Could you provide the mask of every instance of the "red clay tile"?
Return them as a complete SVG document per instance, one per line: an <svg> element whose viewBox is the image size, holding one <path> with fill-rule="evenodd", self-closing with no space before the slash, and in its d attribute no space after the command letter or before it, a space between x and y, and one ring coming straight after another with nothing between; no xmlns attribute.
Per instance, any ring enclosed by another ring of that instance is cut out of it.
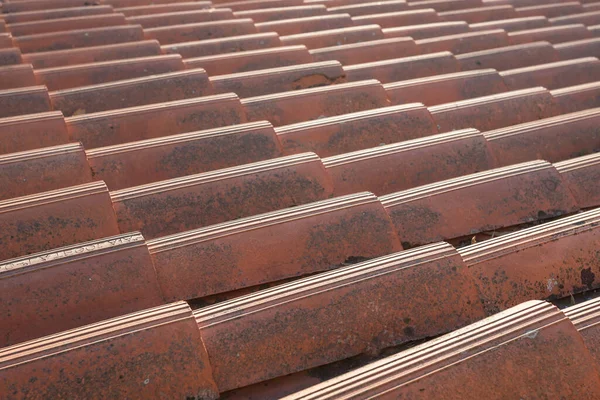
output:
<svg viewBox="0 0 600 400"><path fill-rule="evenodd" d="M549 19L550 25L556 25L577 24L579 23L587 25L595 25L600 24L600 11L593 11L577 14L573 14Z"/></svg>
<svg viewBox="0 0 600 400"><path fill-rule="evenodd" d="M379 25L366 25L360 26L309 33L285 36L281 37L282 44L287 45L304 45L310 49L370 41L384 38L382 31Z"/></svg>
<svg viewBox="0 0 600 400"><path fill-rule="evenodd" d="M592 26L587 26L587 29L590 34L592 37L596 37L600 36L600 25L590 25Z"/></svg>
<svg viewBox="0 0 600 400"><path fill-rule="evenodd" d="M255 26L251 19L232 19L227 20L168 26L146 29L144 31L146 38L150 38L158 40L162 45L184 42L203 40L208 39L257 33Z"/></svg>
<svg viewBox="0 0 600 400"><path fill-rule="evenodd" d="M168 179L241 165L282 156L281 147L272 126L267 121L243 124L209 130L188 133L88 150L87 156L95 179L105 181L110 190L120 189Z"/></svg>
<svg viewBox="0 0 600 400"><path fill-rule="evenodd" d="M232 93L224 94L128 108L70 117L66 119L68 131L72 140L83 142L86 149L108 146L121 143L172 135L180 133L231 125L242 123L246 121L243 109L237 96Z"/></svg>
<svg viewBox="0 0 600 400"><path fill-rule="evenodd" d="M553 217L577 211L578 207L568 187L562 180L557 170L546 161L532 161L532 162L491 170L435 183L381 197L381 201L392 219L397 233L405 248L464 236L500 228Z"/></svg>
<svg viewBox="0 0 600 400"><path fill-rule="evenodd" d="M3 20L1 14L0 17L0 32L7 32L6 25L5 21Z"/></svg>
<svg viewBox="0 0 600 400"><path fill-rule="evenodd" d="M432 8L439 12L452 11L465 9L469 9L482 6L481 0L421 0L419 1L412 1L408 3L409 8Z"/></svg>
<svg viewBox="0 0 600 400"><path fill-rule="evenodd" d="M583 208L594 207L600 205L600 186L596 183L600 182L600 153L596 153L590 155L576 158L560 162L555 164L556 168L569 187L579 206Z"/></svg>
<svg viewBox="0 0 600 400"><path fill-rule="evenodd" d="M163 55L121 60L115 60L84 64L80 64L35 70L37 82L47 86L51 91L71 88L81 86L85 86L151 75L180 71L185 68L180 55L173 54L169 55Z"/></svg>
<svg viewBox="0 0 600 400"><path fill-rule="evenodd" d="M215 2L219 8L224 8L222 7L230 8L235 11L243 11L259 9L277 8L294 6L298 6L305 5L302 0L241 0L243 1L238 1L222 3L219 1Z"/></svg>
<svg viewBox="0 0 600 400"><path fill-rule="evenodd" d="M441 21L434 9L423 9L386 13L374 14L358 16L351 18L356 25L367 25L376 24L383 28L397 27L400 26L426 24Z"/></svg>
<svg viewBox="0 0 600 400"><path fill-rule="evenodd" d="M413 39L409 37L394 38L377 40L362 43L358 43L328 47L310 50L310 54L316 61L337 60L343 65L364 63L413 56L420 53Z"/></svg>
<svg viewBox="0 0 600 400"><path fill-rule="evenodd" d="M576 305L574 305L563 310L565 314L571 321L583 338L586 346L592 355L596 362L596 366L600 365L600 336L598 320L599 320L598 305L599 299L594 299L588 300Z"/></svg>
<svg viewBox="0 0 600 400"><path fill-rule="evenodd" d="M528 7L541 5L548 4L553 4L562 3L571 0L482 0L483 5L496 5L509 4L515 7ZM586 0L582 1L585 2Z"/></svg>
<svg viewBox="0 0 600 400"><path fill-rule="evenodd" d="M359 399L376 398L416 399L423 398L455 400L480 399L534 398L542 392L550 398L578 398L591 400L600 397L600 382L594 361L576 329L557 308L548 303L530 301L461 329L354 370L284 398L285 400L316 399L327 400L345 398ZM560 369L542 367L550 365L563 365Z"/></svg>
<svg viewBox="0 0 600 400"><path fill-rule="evenodd" d="M352 195L290 208L152 240L149 246L162 289L167 299L192 299L298 276L324 271L342 266L354 259L362 260L385 255L402 250L388 216L376 197L368 192Z"/></svg>
<svg viewBox="0 0 600 400"><path fill-rule="evenodd" d="M583 58L552 63L504 71L500 73L506 84L510 90L514 90L528 88L538 86L542 86L548 89L553 89L582 84L588 82L600 81L600 61L594 57Z"/></svg>
<svg viewBox="0 0 600 400"><path fill-rule="evenodd" d="M582 6L585 12L596 11L600 11L600 2L595 2L587 4L582 4Z"/></svg>
<svg viewBox="0 0 600 400"><path fill-rule="evenodd" d="M328 9L337 7L354 5L357 4L363 4L367 0L304 0L304 4L310 5L317 4L322 4L329 8ZM389 0L384 0L387 1Z"/></svg>
<svg viewBox="0 0 600 400"><path fill-rule="evenodd" d="M382 195L434 182L488 169L494 166L484 136L474 129L466 129L443 134L435 135L355 152L324 158L323 162L334 183L334 192L336 196L367 190L378 195Z"/></svg>
<svg viewBox="0 0 600 400"><path fill-rule="evenodd" d="M0 90L0 118L4 118L13 116L51 111L52 109L47 89L43 86L34 86L15 89Z"/></svg>
<svg viewBox="0 0 600 400"><path fill-rule="evenodd" d="M185 302L179 302L107 320L0 350L0 393L12 393L19 388L14 398L24 398L30 396L37 398L108 398L113 397L126 398L163 396L172 399L200 397L209 400L218 398L218 393L205 349L191 310Z"/></svg>
<svg viewBox="0 0 600 400"><path fill-rule="evenodd" d="M449 51L429 54L374 62L368 63L345 66L344 69L348 81L356 81L373 78L378 80L383 83L405 80L441 74L455 72L459 70L454 56Z"/></svg>
<svg viewBox="0 0 600 400"><path fill-rule="evenodd" d="M494 20L500 20L514 18L519 16L511 5L499 5L501 6L482 7L467 9L443 12L438 13L440 21L464 21L470 24L472 24Z"/></svg>
<svg viewBox="0 0 600 400"><path fill-rule="evenodd" d="M11 153L67 143L70 142L62 112L46 112L46 113L34 114L5 118L0 118L0 154Z"/></svg>
<svg viewBox="0 0 600 400"><path fill-rule="evenodd" d="M0 90L33 86L37 84L32 66L29 64L18 64L16 65L0 66Z"/></svg>
<svg viewBox="0 0 600 400"><path fill-rule="evenodd" d="M85 47L100 46L120 43L140 41L144 39L142 27L138 25L125 25L119 26L75 30L69 31L48 33L35 35L23 36L13 39L14 44L19 47L23 53L51 51Z"/></svg>
<svg viewBox="0 0 600 400"><path fill-rule="evenodd" d="M517 31L508 33L509 41L514 44L528 43L538 41L547 41L551 43L560 43L567 42L589 38L592 36L589 30L583 24L574 24L572 25L564 25L552 27L548 27L531 30Z"/></svg>
<svg viewBox="0 0 600 400"><path fill-rule="evenodd" d="M2 5L2 13L10 13L25 12L67 8L78 7L91 7L98 6L101 1L95 0L55 0L51 1L43 0L28 0L24 1L16 1L4 2Z"/></svg>
<svg viewBox="0 0 600 400"><path fill-rule="evenodd" d="M150 0L152 1L144 0L102 0L104 3L109 4L115 8L123 8L139 6L146 6L152 4L169 4L181 2L182 3L186 3L190 0ZM207 1L203 1L202 3L206 4L211 2Z"/></svg>
<svg viewBox="0 0 600 400"><path fill-rule="evenodd" d="M14 46L11 35L7 33L0 33L0 48L10 48Z"/></svg>
<svg viewBox="0 0 600 400"><path fill-rule="evenodd" d="M469 31L469 26L466 22L456 21L451 22L443 22L419 25L412 25L400 27L387 28L383 30L384 36L387 38L400 37L411 37L416 40L421 39L464 33Z"/></svg>
<svg viewBox="0 0 600 400"><path fill-rule="evenodd" d="M315 152L322 158L354 151L426 136L439 133L427 109L421 104L416 103L389 107L384 107L366 111L341 115L336 117L322 118L316 120L283 126L276 129L277 135L286 154L295 154L307 151Z"/></svg>
<svg viewBox="0 0 600 400"><path fill-rule="evenodd" d="M203 69L189 69L181 71L119 81L50 92L50 98L54 109L62 112L67 117L74 115L86 114L115 109L193 98L212 94L213 90L206 73Z"/></svg>
<svg viewBox="0 0 600 400"><path fill-rule="evenodd" d="M36 21L50 20L54 19L86 16L95 15L109 14L114 12L113 8L108 5L98 5L91 7L87 6L79 7L74 7L54 9L44 9L35 11L23 12L19 12L0 15L4 20L8 24Z"/></svg>
<svg viewBox="0 0 600 400"><path fill-rule="evenodd" d="M319 16L290 19L259 23L254 24L258 32L276 32L280 35L292 35L326 30L339 29L352 26L353 22L349 14L328 14Z"/></svg>
<svg viewBox="0 0 600 400"><path fill-rule="evenodd" d="M295 6L276 8L259 9L244 11L238 11L234 12L235 18L251 18L256 23L260 23L281 20L297 18L311 17L319 15L323 15L327 13L327 8L323 5L303 5L301 6Z"/></svg>
<svg viewBox="0 0 600 400"><path fill-rule="evenodd" d="M13 65L22 63L21 51L17 48L8 48L4 49L0 49L0 66Z"/></svg>
<svg viewBox="0 0 600 400"><path fill-rule="evenodd" d="M481 307L475 300L477 296L467 270L454 249L446 242L381 257L361 264L349 266L198 310L194 312L208 353L214 376L220 391L225 391L350 357L365 352L374 352L384 347L439 334L480 319L483 315ZM433 294L438 301L430 300Z"/></svg>
<svg viewBox="0 0 600 400"><path fill-rule="evenodd" d="M138 233L129 233L51 250L5 261L0 264L0 298L3 303L11 306L0 312L1 327L0 346L4 347L132 312L159 305L164 303L155 272L144 238Z"/></svg>
<svg viewBox="0 0 600 400"><path fill-rule="evenodd" d="M169 13L185 11L193 11L205 9L209 9L213 7L211 1L194 1L192 2L182 2L162 4L150 4L139 6L117 8L113 11L123 14L128 17L157 14Z"/></svg>
<svg viewBox="0 0 600 400"><path fill-rule="evenodd" d="M333 190L331 182L320 159L313 153L304 153L215 171L173 179L112 192L113 206L117 215L119 227L123 231L139 230L147 238L154 238L249 216L322 200L331 196Z"/></svg>
<svg viewBox="0 0 600 400"><path fill-rule="evenodd" d="M161 50L158 41L153 40L142 41L83 48L23 54L23 62L32 64L34 68L50 68L70 65L91 63L107 61L161 55Z"/></svg>
<svg viewBox="0 0 600 400"><path fill-rule="evenodd" d="M216 75L231 74L293 65L313 62L313 58L304 45L298 45L296 46L286 46L263 49L221 54L202 57L191 58L183 60L187 68L203 68L210 75Z"/></svg>
<svg viewBox="0 0 600 400"><path fill-rule="evenodd" d="M600 107L600 82L594 82L575 86L552 90L551 93L554 97L558 108L560 109L562 113L573 112L599 107Z"/></svg>
<svg viewBox="0 0 600 400"><path fill-rule="evenodd" d="M535 65L542 63L547 63L559 61L558 53L549 42L537 42L510 46L457 55L456 58L460 66L463 71L486 68L493 68L499 70L505 70Z"/></svg>
<svg viewBox="0 0 600 400"><path fill-rule="evenodd" d="M573 59L591 56L600 57L600 38L595 38L589 39L561 43L554 46L561 59Z"/></svg>
<svg viewBox="0 0 600 400"><path fill-rule="evenodd" d="M7 259L94 239L119 234L117 223L108 190L103 182L96 182L78 186L0 201L0 242L2 246L0 253L0 259Z"/></svg>
<svg viewBox="0 0 600 400"><path fill-rule="evenodd" d="M441 132L472 127L481 131L485 131L550 117L556 114L557 110L553 97L548 90L542 87L533 88L513 91L429 107L429 111L436 122Z"/></svg>
<svg viewBox="0 0 600 400"><path fill-rule="evenodd" d="M8 28L13 36L21 36L39 34L72 30L124 25L127 23L123 14L112 13L108 14L85 16L80 16L65 18L45 20L46 21L35 21L10 24Z"/></svg>
<svg viewBox="0 0 600 400"><path fill-rule="evenodd" d="M600 120L600 109L594 109L563 115L538 121L526 123L483 133L499 165L508 165L536 159L543 159L553 162L565 160L600 150L600 129L598 128Z"/></svg>
<svg viewBox="0 0 600 400"><path fill-rule="evenodd" d="M374 14L386 13L404 11L408 9L408 6L405 0L392 0L388 1L366 2L362 3L328 8L328 11L334 13L346 13L354 17L359 16ZM424 8L431 8L429 7L421 7Z"/></svg>
<svg viewBox="0 0 600 400"><path fill-rule="evenodd" d="M150 28L174 25L189 24L194 23L232 19L234 18L232 11L229 9L203 9L199 10L188 10L170 13L166 13L145 15L128 17L126 22L133 24L139 24L145 29Z"/></svg>
<svg viewBox="0 0 600 400"><path fill-rule="evenodd" d="M164 46L160 46L164 54L181 54L183 58L210 56L211 55L220 55L226 53L231 53L282 46L279 37L275 32L263 33L206 40L180 43Z"/></svg>
<svg viewBox="0 0 600 400"><path fill-rule="evenodd" d="M559 17L571 14L583 13L586 11L579 2L564 2L566 3L549 4L545 4L534 6L516 8L517 14L522 17L535 16L543 15L547 18Z"/></svg>
<svg viewBox="0 0 600 400"><path fill-rule="evenodd" d="M597 245L600 238L600 210L592 210L505 235L463 248L459 251L475 280L481 294L481 299L487 312L494 313L512 306L526 300L559 298L599 287L595 278L600 272L600 266L597 260Z"/></svg>
<svg viewBox="0 0 600 400"><path fill-rule="evenodd" d="M246 110L248 121L268 120L275 126L287 125L322 118L388 106L389 102L384 89L380 82L373 80L334 85L323 87L300 90L242 99L242 104Z"/></svg>
<svg viewBox="0 0 600 400"><path fill-rule="evenodd" d="M540 28L548 26L549 22L546 17L540 16L533 16L535 17L516 18L501 20L488 21L469 25L470 31L477 31L495 29L503 29L507 32Z"/></svg>
<svg viewBox="0 0 600 400"><path fill-rule="evenodd" d="M500 47L509 46L509 39L505 31L501 29L475 32L463 33L453 35L417 40L416 43L422 54L444 51L451 51L454 55Z"/></svg>
<svg viewBox="0 0 600 400"><path fill-rule="evenodd" d="M384 87L392 104L404 104L414 102L419 102L429 106L453 102L509 91L500 75L495 69L484 69L471 71L446 74L397 82L387 83Z"/></svg>
<svg viewBox="0 0 600 400"><path fill-rule="evenodd" d="M294 90L308 89L314 87L331 85L345 81L345 72L338 60L321 62L297 65L232 74L212 76L210 81L217 93L235 92L239 96L244 98Z"/></svg>
<svg viewBox="0 0 600 400"><path fill-rule="evenodd" d="M91 169L87 161L85 151L79 142L15 153L0 155L0 185L3 189L0 195L0 200L8 199L87 183L92 181Z"/></svg>

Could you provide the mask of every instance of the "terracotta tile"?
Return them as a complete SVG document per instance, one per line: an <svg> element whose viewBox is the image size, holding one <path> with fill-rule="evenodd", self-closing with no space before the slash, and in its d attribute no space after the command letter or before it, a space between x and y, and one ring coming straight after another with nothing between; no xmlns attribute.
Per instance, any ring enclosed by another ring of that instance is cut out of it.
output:
<svg viewBox="0 0 600 400"><path fill-rule="evenodd" d="M148 245L166 298L195 298L341 267L355 259L362 260L385 255L402 249L387 214L375 196L369 193L361 193L353 195L299 206L152 240Z"/></svg>
<svg viewBox="0 0 600 400"><path fill-rule="evenodd" d="M82 142L86 149L108 146L116 144L165 136L186 132L238 124L246 121L243 109L237 96L232 93L219 95L209 96L128 108L70 117L66 119L68 131L72 140Z"/></svg>
<svg viewBox="0 0 600 400"><path fill-rule="evenodd" d="M500 73L506 84L510 90L514 90L538 86L542 86L548 89L554 89L581 84L589 82L600 81L600 61L594 57L583 58L552 63L504 71Z"/></svg>
<svg viewBox="0 0 600 400"><path fill-rule="evenodd" d="M51 1L41 0L28 0L24 1L15 1L2 3L2 13L9 13L24 12L66 8L77 7L91 7L100 5L100 1L94 0L55 0Z"/></svg>
<svg viewBox="0 0 600 400"><path fill-rule="evenodd" d="M596 183L600 181L600 153L596 153L590 155L576 158L556 163L555 166L569 187L579 206L583 208L592 207L600 205L600 186Z"/></svg>
<svg viewBox="0 0 600 400"><path fill-rule="evenodd" d="M200 10L187 10L169 13L162 13L128 17L126 22L133 24L139 24L145 29L150 28L174 25L188 24L211 21L233 19L234 17L232 11L229 9L202 9Z"/></svg>
<svg viewBox="0 0 600 400"><path fill-rule="evenodd" d="M438 133L434 122L426 108L421 104L416 103L389 107L384 107L356 113L347 114L284 126L277 128L276 132L286 154L295 154L307 151L312 151L323 157L327 157L354 151L426 136Z"/></svg>
<svg viewBox="0 0 600 400"><path fill-rule="evenodd" d="M595 278L600 272L600 267L596 254L600 231L598 227L600 219L599 210L592 210L544 224L512 233L459 249L460 253L476 281L486 312L494 313L512 306L526 300L559 298L599 287Z"/></svg>
<svg viewBox="0 0 600 400"><path fill-rule="evenodd" d="M600 57L600 38L595 38L589 39L561 43L554 46L561 59L566 60L591 56Z"/></svg>
<svg viewBox="0 0 600 400"><path fill-rule="evenodd" d="M280 35L292 35L320 31L345 28L352 26L353 22L349 14L343 14L332 14L292 19L288 19L268 22L258 23L255 25L258 32L268 32L272 31L276 32Z"/></svg>
<svg viewBox="0 0 600 400"><path fill-rule="evenodd" d="M116 8L115 12L121 13L128 17L135 16L158 14L187 11L192 11L212 8L212 3L209 1L195 1L191 2L182 2L162 4L149 4L141 6L134 6L130 7Z"/></svg>
<svg viewBox="0 0 600 400"><path fill-rule="evenodd" d="M370 41L384 38L382 31L379 25L366 25L354 27L309 33L285 36L281 37L281 42L285 45L304 45L310 49Z"/></svg>
<svg viewBox="0 0 600 400"><path fill-rule="evenodd" d="M185 68L180 55L170 54L172 55L163 55L120 60L115 60L84 64L80 64L35 70L37 82L46 86L51 91L91 85L128 79L151 75L180 71Z"/></svg>
<svg viewBox="0 0 600 400"><path fill-rule="evenodd" d="M86 29L41 34L35 35L23 36L13 39L14 44L19 47L23 53L38 52L97 46L138 41L145 39L141 26L137 25L123 25L110 27Z"/></svg>
<svg viewBox="0 0 600 400"><path fill-rule="evenodd" d="M219 398L202 340L189 306L183 302L179 302L119 317L0 350L0 367L3 373L0 383L0 392L13 393L16 386L27 395L16 394L15 398L35 397L46 398L57 396L64 398L120 397L125 398L143 397L150 398L159 394L169 398L192 398L199 395L206 400Z"/></svg>
<svg viewBox="0 0 600 400"><path fill-rule="evenodd" d="M572 24L579 23L587 25L593 25L600 24L600 11L593 11L577 14L573 14L549 19L550 25L559 25Z"/></svg>
<svg viewBox="0 0 600 400"><path fill-rule="evenodd" d="M4 347L132 312L159 305L164 302L150 256L143 237L138 233L131 233L55 249L19 258L3 261L0 265L0 300L9 307L0 312L1 329L0 345Z"/></svg>
<svg viewBox="0 0 600 400"><path fill-rule="evenodd" d="M444 51L451 51L454 55L500 47L509 46L509 39L505 31L501 29L464 33L446 36L417 40L416 43L422 54Z"/></svg>
<svg viewBox="0 0 600 400"><path fill-rule="evenodd" d="M185 59L184 62L187 68L203 68L210 75L215 75L232 74L251 71L309 63L313 61L313 58L304 45L298 45L296 46L286 46L255 50L242 51L234 53L228 53L209 56Z"/></svg>
<svg viewBox="0 0 600 400"><path fill-rule="evenodd" d="M550 117L557 113L557 108L552 95L544 87L536 87L532 88L514 91L428 107L430 112L440 131L447 131L472 127L481 131L486 131Z"/></svg>
<svg viewBox="0 0 600 400"><path fill-rule="evenodd" d="M390 100L393 104L404 104L414 102L420 102L428 106L453 102L509 91L502 78L495 69L483 69L464 72L438 75L428 77L389 83L385 84L384 87Z"/></svg>
<svg viewBox="0 0 600 400"><path fill-rule="evenodd" d="M0 154L11 153L67 143L70 142L62 112L46 112L38 114L31 114L0 119Z"/></svg>
<svg viewBox="0 0 600 400"><path fill-rule="evenodd" d="M551 398L584 398L590 400L600 396L600 381L592 358L576 329L557 308L548 303L530 301L468 326L365 366L284 398L286 400L316 398L325 400L344 398L423 398L423 392L427 393L427 398L458 400L525 398L534 398L541 390ZM543 366L564 364L560 370Z"/></svg>
<svg viewBox="0 0 600 400"><path fill-rule="evenodd" d="M572 25L564 25L552 27L548 27L531 30L517 31L508 33L509 40L513 44L517 44L528 43L538 41L547 41L551 43L560 43L591 38L592 35L588 29L582 24L574 24Z"/></svg>
<svg viewBox="0 0 600 400"><path fill-rule="evenodd" d="M419 1L412 1L408 3L409 8L432 8L439 12L452 11L465 9L469 9L482 6L481 0L421 0Z"/></svg>
<svg viewBox="0 0 600 400"><path fill-rule="evenodd" d="M102 0L104 3L109 4L115 8L123 8L139 6L146 6L152 4L169 4L181 2L182 3L186 3L190 0L150 0L152 1L144 0ZM207 3L206 1L201 3Z"/></svg>
<svg viewBox="0 0 600 400"><path fill-rule="evenodd" d="M533 16L535 17L515 18L501 20L497 20L471 24L469 26L470 30L477 31L495 29L503 29L507 32L534 29L549 26L549 21L544 16Z"/></svg>
<svg viewBox="0 0 600 400"><path fill-rule="evenodd" d="M87 155L95 179L105 181L110 190L115 190L188 175L216 170L278 157L282 155L281 147L272 126L267 122L259 122L169 136L159 138L88 150Z"/></svg>
<svg viewBox="0 0 600 400"><path fill-rule="evenodd" d="M382 195L442 180L490 169L493 165L486 141L480 133L472 128L407 141L325 158L323 162L334 183L334 194L338 196L365 190Z"/></svg>
<svg viewBox="0 0 600 400"><path fill-rule="evenodd" d="M587 12L592 11L599 11L600 9L600 2L592 2L594 3L582 4L583 9Z"/></svg>
<svg viewBox="0 0 600 400"><path fill-rule="evenodd" d="M566 114L555 117L517 125L484 133L485 136L494 155L500 165L508 165L536 159L544 159L554 163L598 151L600 150L600 130L598 126L600 119L600 109L592 109L570 114Z"/></svg>
<svg viewBox="0 0 600 400"><path fill-rule="evenodd" d="M509 5L503 5L499 6L482 7L452 11L442 12L439 13L439 21L464 21L470 24L472 24L494 20L500 20L514 18L518 16L513 7Z"/></svg>
<svg viewBox="0 0 600 400"><path fill-rule="evenodd" d="M123 14L112 13L108 14L85 16L80 16L65 18L53 19L42 21L35 21L10 24L8 28L13 36L21 36L72 30L124 25L126 24L125 18Z"/></svg>
<svg viewBox="0 0 600 400"><path fill-rule="evenodd" d="M482 3L487 6L496 5L509 4L515 7L529 7L542 5L562 3L570 0L483 0Z"/></svg>
<svg viewBox="0 0 600 400"><path fill-rule="evenodd" d="M337 60L343 65L364 63L413 56L419 54L419 50L411 36L377 40L362 43L358 43L328 47L310 50L310 53L315 61Z"/></svg>
<svg viewBox="0 0 600 400"><path fill-rule="evenodd" d="M300 90L242 99L242 104L246 110L248 121L268 120L275 126L287 125L316 119L372 109L390 105L382 84L374 79L365 81L334 85L323 87ZM305 107L308 103L311 107Z"/></svg>
<svg viewBox="0 0 600 400"><path fill-rule="evenodd" d="M587 10L578 2L564 2L566 3L550 4L544 4L535 6L515 8L518 15L524 17L541 15L550 18L563 16L571 14L583 13Z"/></svg>
<svg viewBox="0 0 600 400"><path fill-rule="evenodd" d="M404 246L410 247L469 235L533 221L541 220L578 211L578 206L569 189L558 172L550 163L543 161L532 162L481 172L427 185L381 197L381 201L392 219L397 233Z"/></svg>
<svg viewBox="0 0 600 400"><path fill-rule="evenodd" d="M359 16L374 14L386 13L403 11L408 9L408 6L405 0L392 0L386 1L367 2L361 3L328 8L329 12L336 13L347 13L354 17ZM424 8L432 8L430 7L421 7Z"/></svg>
<svg viewBox="0 0 600 400"><path fill-rule="evenodd" d="M320 159L313 153L302 154L274 159L155 183L111 192L113 204L121 231L139 230L147 238L154 238L266 212L272 211L325 199L332 195L333 187Z"/></svg>
<svg viewBox="0 0 600 400"><path fill-rule="evenodd" d="M80 143L72 143L53 147L49 147L15 153L0 155L0 185L3 189L0 195L0 200L8 199L87 183L92 181L92 174L86 158L85 152Z"/></svg>
<svg viewBox="0 0 600 400"><path fill-rule="evenodd" d="M0 48L10 48L14 46L11 35L7 33L0 33Z"/></svg>
<svg viewBox="0 0 600 400"><path fill-rule="evenodd" d="M323 5L308 5L294 6L275 8L259 9L243 11L236 11L234 14L235 18L251 18L256 23L268 22L288 19L310 17L319 15L323 15L327 13L327 8Z"/></svg>
<svg viewBox="0 0 600 400"><path fill-rule="evenodd" d="M493 68L499 70L505 70L535 65L542 63L548 63L560 60L558 54L549 42L538 42L502 47L503 48L492 49L457 55L456 58L462 70L470 70L486 68Z"/></svg>
<svg viewBox="0 0 600 400"><path fill-rule="evenodd" d="M243 11L259 9L277 8L294 6L298 6L305 5L302 0L245 0L241 1L227 2L223 3L219 2L215 2L219 8L225 7L230 8L235 11Z"/></svg>
<svg viewBox="0 0 600 400"><path fill-rule="evenodd" d="M16 65L0 66L0 90L26 87L33 86L37 84L32 66L28 64L18 64Z"/></svg>
<svg viewBox="0 0 600 400"><path fill-rule="evenodd" d="M2 17L7 24L20 23L24 22L50 20L54 19L95 15L109 14L114 12L113 8L108 5L98 5L91 7L87 6L79 7L74 7L54 9L43 9L35 11L21 12L17 12L6 14L2 14Z"/></svg>
<svg viewBox="0 0 600 400"><path fill-rule="evenodd" d="M587 348L590 352L594 359L597 367L600 365L600 335L598 321L598 299L591 299L576 305L566 308L563 312L570 320L581 335Z"/></svg>
<svg viewBox="0 0 600 400"><path fill-rule="evenodd" d="M363 352L373 352L384 347L438 334L467 324L483 317L472 282L464 265L454 249L445 242L405 251L307 278L223 303L201 309L194 312L208 353L214 376L220 391L225 391L350 357ZM438 301L431 302L429 290L436 294Z"/></svg>
<svg viewBox="0 0 600 400"><path fill-rule="evenodd" d="M338 7L347 6L365 3L365 0L304 0L304 4L308 4L312 5L317 4L321 4L325 5L328 9ZM389 0L384 0L387 1Z"/></svg>
<svg viewBox="0 0 600 400"><path fill-rule="evenodd" d="M438 15L433 8L423 9L386 13L374 14L353 17L352 20L357 25L365 25L376 24L383 28L387 28L400 26L413 25L432 23L440 21Z"/></svg>
<svg viewBox="0 0 600 400"><path fill-rule="evenodd" d="M599 37L600 35L600 25L594 25L590 26L587 26L587 29L589 33L592 37Z"/></svg>
<svg viewBox="0 0 600 400"><path fill-rule="evenodd" d="M257 32L252 19L233 19L227 20L206 22L191 24L176 25L145 29L144 32L146 38L156 39L164 45L176 43L202 40L216 38L249 34Z"/></svg>
<svg viewBox="0 0 600 400"><path fill-rule="evenodd" d="M134 58L161 55L161 50L158 41L151 40L140 41L91 47L63 50L58 50L46 52L29 53L22 56L24 62L32 64L34 68L50 68L71 65Z"/></svg>
<svg viewBox="0 0 600 400"><path fill-rule="evenodd" d="M0 118L4 118L18 115L39 113L53 110L52 109L47 89L43 86L28 87L4 90L0 90Z"/></svg>
<svg viewBox="0 0 600 400"><path fill-rule="evenodd" d="M107 188L103 182L96 182L78 186L0 201L0 242L2 246L0 253L0 259L7 259L94 239L119 234L117 223Z"/></svg>
<svg viewBox="0 0 600 400"><path fill-rule="evenodd" d="M552 90L551 93L554 96L556 104L562 113L573 112L584 110L597 107L600 107L600 82L594 82L575 86Z"/></svg>
<svg viewBox="0 0 600 400"><path fill-rule="evenodd" d="M210 81L217 93L234 92L244 98L294 90L308 89L314 87L331 85L345 81L345 72L341 65L338 61L327 61L323 62L304 64L225 75L211 76Z"/></svg>
<svg viewBox="0 0 600 400"><path fill-rule="evenodd" d="M456 21L451 22L441 22L429 24L413 25L399 27L387 28L383 30L385 38L402 37L409 36L416 40L420 39L457 34L467 32L469 31L469 26L466 22Z"/></svg>
<svg viewBox="0 0 600 400"><path fill-rule="evenodd" d="M458 71L458 66L454 57L450 52L435 53L382 61L361 64L357 64L344 67L348 81L356 81L373 78L385 83L429 76L454 72Z"/></svg>
<svg viewBox="0 0 600 400"><path fill-rule="evenodd" d="M180 100L210 95L213 91L206 72L201 69L188 69L188 70L117 81L113 82L49 92L50 98L54 109L62 112L66 117L122 108Z"/></svg>
<svg viewBox="0 0 600 400"><path fill-rule="evenodd" d="M160 46L164 54L180 54L184 58L208 56L213 55L220 55L224 53L230 53L282 46L279 37L275 32L263 33L231 37L179 43L165 46Z"/></svg>

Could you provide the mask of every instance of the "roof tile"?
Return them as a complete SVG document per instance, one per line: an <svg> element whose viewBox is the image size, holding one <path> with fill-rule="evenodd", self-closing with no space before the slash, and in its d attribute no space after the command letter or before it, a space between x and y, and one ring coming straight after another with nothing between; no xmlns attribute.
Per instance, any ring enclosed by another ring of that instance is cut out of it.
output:
<svg viewBox="0 0 600 400"><path fill-rule="evenodd" d="M46 112L37 114L31 114L0 119L0 154L4 154L34 149L67 143L70 141L63 115L59 112Z"/></svg>
<svg viewBox="0 0 600 400"><path fill-rule="evenodd" d="M0 90L0 118L4 118L18 115L38 113L49 111L52 109L47 89L43 86L32 86L13 89Z"/></svg>

